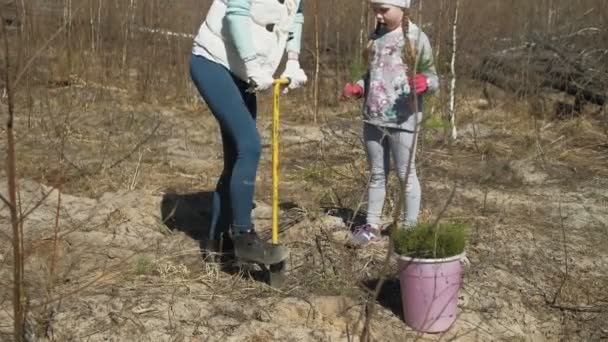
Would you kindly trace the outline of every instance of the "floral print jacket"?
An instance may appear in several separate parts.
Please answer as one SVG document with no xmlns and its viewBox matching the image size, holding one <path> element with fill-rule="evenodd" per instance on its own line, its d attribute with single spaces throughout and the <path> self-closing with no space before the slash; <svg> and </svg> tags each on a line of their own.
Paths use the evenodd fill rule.
<svg viewBox="0 0 608 342">
<path fill-rule="evenodd" d="M 399 28 L 389 32 L 376 32 L 371 37 L 373 41 L 369 58 L 368 70 L 363 79 L 358 83 L 365 88 L 364 113 L 364 121 L 379 126 L 398 128 L 413 131 L 422 118 L 421 106 L 414 116 L 410 106 L 410 95 L 411 91 L 408 79 L 408 66 L 404 64 L 403 54 L 405 42 L 402 29 Z M 424 60 L 426 65 L 425 70 L 420 70 L 427 78 L 428 88 L 431 92 L 438 88 L 438 79 L 433 62 L 432 51 L 427 36 L 415 25 L 410 22 L 408 36 L 417 48 L 419 63 Z M 423 99 L 420 96 L 418 103 Z"/>
</svg>

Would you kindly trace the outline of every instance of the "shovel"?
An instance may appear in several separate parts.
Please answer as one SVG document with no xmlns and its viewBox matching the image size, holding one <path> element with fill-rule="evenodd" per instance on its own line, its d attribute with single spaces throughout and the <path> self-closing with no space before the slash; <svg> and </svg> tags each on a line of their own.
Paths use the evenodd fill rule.
<svg viewBox="0 0 608 342">
<path fill-rule="evenodd" d="M 272 127 L 272 138 L 271 142 L 272 150 L 272 244 L 279 245 L 279 150 L 279 139 L 280 109 L 280 97 L 281 87 L 289 85 L 290 81 L 287 77 L 282 79 L 278 79 L 273 82 L 273 104 Z M 283 283 L 285 279 L 286 264 L 285 259 L 277 264 L 269 265 L 268 270 L 268 283 L 273 287 L 280 287 Z"/>
</svg>

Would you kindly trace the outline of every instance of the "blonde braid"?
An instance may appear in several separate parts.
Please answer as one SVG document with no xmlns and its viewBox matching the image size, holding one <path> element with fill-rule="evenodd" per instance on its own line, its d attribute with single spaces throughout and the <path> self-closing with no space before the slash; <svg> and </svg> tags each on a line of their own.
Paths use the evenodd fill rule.
<svg viewBox="0 0 608 342">
<path fill-rule="evenodd" d="M 402 20 L 402 28 L 404 36 L 405 43 L 404 44 L 404 62 L 407 72 L 407 74 L 410 79 L 414 79 L 416 73 L 417 65 L 417 53 L 416 48 L 414 42 L 410 41 L 409 36 L 409 11 L 406 9 L 404 9 L 404 16 Z M 410 95 L 410 99 L 409 103 L 411 107 L 411 112 L 413 113 L 417 112 L 418 104 L 416 93 L 416 89 L 411 89 Z"/>
<path fill-rule="evenodd" d="M 404 16 L 402 20 L 402 28 L 404 36 L 405 41 L 404 48 L 404 62 L 408 70 L 408 74 L 416 71 L 417 61 L 417 55 L 416 48 L 413 42 L 409 40 L 409 12 L 406 8 L 404 11 Z"/>
<path fill-rule="evenodd" d="M 366 65 L 369 63 L 370 56 L 373 48 L 373 39 L 369 39 L 365 48 L 364 50 L 363 48 L 363 59 Z"/>
<path fill-rule="evenodd" d="M 371 53 L 373 50 L 374 39 L 370 37 L 366 45 L 366 48 L 362 51 L 365 64 L 368 64 L 369 62 Z M 376 34 L 379 28 L 379 24 L 380 23 L 376 22 L 375 32 Z"/>
</svg>

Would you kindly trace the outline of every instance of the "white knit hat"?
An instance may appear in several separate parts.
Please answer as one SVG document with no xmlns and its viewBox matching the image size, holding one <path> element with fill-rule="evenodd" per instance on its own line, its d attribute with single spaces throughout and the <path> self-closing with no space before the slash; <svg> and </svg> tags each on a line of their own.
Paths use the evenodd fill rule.
<svg viewBox="0 0 608 342">
<path fill-rule="evenodd" d="M 375 3 L 392 5 L 403 8 L 409 8 L 410 6 L 411 0 L 371 0 L 371 3 Z"/>
</svg>

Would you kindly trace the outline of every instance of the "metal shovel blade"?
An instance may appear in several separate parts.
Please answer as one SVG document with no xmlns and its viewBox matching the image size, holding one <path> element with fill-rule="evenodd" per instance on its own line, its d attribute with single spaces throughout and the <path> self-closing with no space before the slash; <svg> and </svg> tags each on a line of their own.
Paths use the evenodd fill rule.
<svg viewBox="0 0 608 342">
<path fill-rule="evenodd" d="M 280 288 L 284 284 L 286 277 L 286 261 L 281 262 L 276 264 L 270 265 L 267 269 L 267 282 L 271 287 L 276 288 Z"/>
</svg>

